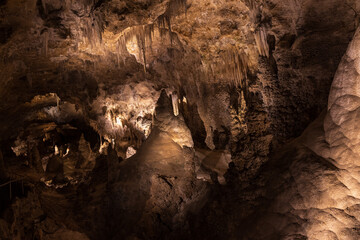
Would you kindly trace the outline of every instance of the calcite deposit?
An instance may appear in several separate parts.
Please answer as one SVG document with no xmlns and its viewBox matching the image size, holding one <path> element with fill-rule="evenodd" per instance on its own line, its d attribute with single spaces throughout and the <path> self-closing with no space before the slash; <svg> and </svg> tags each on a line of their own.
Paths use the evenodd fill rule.
<svg viewBox="0 0 360 240">
<path fill-rule="evenodd" d="M 50 0 L 0 0 L 0 239 L 81 239 L 359 239 L 360 217 L 359 138 L 360 74 L 360 37 L 359 22 L 360 2 L 353 0 Z"/>
</svg>

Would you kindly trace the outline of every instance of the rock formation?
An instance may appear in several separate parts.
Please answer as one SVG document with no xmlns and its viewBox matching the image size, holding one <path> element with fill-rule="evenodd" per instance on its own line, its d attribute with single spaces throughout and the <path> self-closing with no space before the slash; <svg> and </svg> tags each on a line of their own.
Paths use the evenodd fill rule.
<svg viewBox="0 0 360 240">
<path fill-rule="evenodd" d="M 214 0 L 65 0 L 1 0 L 0 8 L 0 239 L 320 239 L 359 239 L 360 216 L 358 209 L 360 196 L 358 124 L 360 60 L 359 2 L 352 0 L 242 0 L 236 1 Z"/>
</svg>

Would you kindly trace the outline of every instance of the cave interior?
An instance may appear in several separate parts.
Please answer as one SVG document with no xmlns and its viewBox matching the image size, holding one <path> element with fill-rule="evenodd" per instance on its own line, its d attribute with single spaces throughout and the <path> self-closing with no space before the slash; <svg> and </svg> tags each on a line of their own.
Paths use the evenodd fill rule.
<svg viewBox="0 0 360 240">
<path fill-rule="evenodd" d="M 0 0 L 0 240 L 91 240 L 118 239 L 131 240 L 170 239 L 319 240 L 360 240 L 360 16 L 360 2 L 356 0 L 63 0 Z"/>
</svg>

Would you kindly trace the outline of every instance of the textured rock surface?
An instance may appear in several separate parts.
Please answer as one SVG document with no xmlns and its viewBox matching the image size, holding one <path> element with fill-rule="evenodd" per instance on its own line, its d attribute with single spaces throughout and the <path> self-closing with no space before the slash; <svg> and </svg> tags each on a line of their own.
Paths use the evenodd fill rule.
<svg viewBox="0 0 360 240">
<path fill-rule="evenodd" d="M 359 151 L 358 147 L 359 143 L 359 138 L 357 133 L 359 126 L 357 119 L 358 118 L 359 104 L 359 71 L 359 58 L 360 36 L 359 31 L 357 31 L 338 69 L 333 82 L 330 93 L 328 107 L 328 113 L 326 118 L 324 127 L 326 135 L 326 141 L 329 143 L 330 147 L 329 157 L 335 159 L 337 164 L 340 168 L 353 169 L 357 169 L 357 160 L 359 155 Z"/>
<path fill-rule="evenodd" d="M 328 111 L 323 113 L 315 122 L 310 125 L 301 137 L 281 149 L 273 159 L 263 166 L 256 180 L 251 183 L 243 183 L 233 195 L 234 184 L 223 189 L 223 193 L 215 197 L 215 200 L 209 201 L 203 211 L 194 222 L 194 232 L 199 237 L 210 236 L 210 238 L 219 238 L 226 229 L 233 229 L 224 238 L 229 239 L 359 239 L 360 217 L 358 207 L 360 202 L 359 193 L 357 141 L 357 117 L 358 102 L 356 101 L 358 76 L 356 61 L 358 57 L 359 41 L 360 37 L 358 29 L 356 34 L 340 64 L 334 79 L 330 93 Z M 228 213 L 218 212 L 213 209 L 229 209 Z M 208 223 L 214 231 L 208 232 Z M 227 180 L 232 180 L 229 170 Z M 203 229 L 203 234 L 199 234 L 198 228 Z M 213 218 L 221 221 L 210 222 Z M 203 223 L 200 219 L 206 219 Z"/>
<path fill-rule="evenodd" d="M 9 122 L 13 124 L 11 128 L 4 127 L 5 136 L 14 135 L 21 124 L 19 114 L 26 114 L 28 110 L 21 105 L 37 95 L 55 91 L 62 101 L 74 104 L 82 111 L 88 121 L 108 122 L 105 118 L 110 109 L 103 114 L 100 105 L 105 101 L 117 100 L 123 85 L 144 80 L 152 83 L 155 90 L 166 88 L 179 93 L 180 100 L 185 95 L 189 105 L 196 105 L 193 115 L 200 115 L 197 125 L 206 127 L 206 144 L 211 148 L 216 148 L 218 135 L 227 135 L 233 153 L 243 152 L 237 161 L 237 165 L 255 171 L 267 158 L 270 148 L 300 134 L 325 106 L 331 80 L 340 59 L 355 29 L 358 5 L 356 1 L 333 0 L 322 3 L 315 1 L 257 1 L 186 1 L 120 1 L 67 1 L 60 3 L 53 1 L 28 1 L 24 9 L 17 0 L 1 5 L 5 31 L 3 36 L 1 69 L 6 69 L 2 75 L 1 106 L 4 125 Z M 268 57 L 259 56 L 258 32 L 264 32 L 269 50 Z M 241 87 L 235 89 L 227 84 L 241 81 Z M 168 17 L 170 25 L 162 24 L 163 16 Z M 150 39 L 147 35 L 151 28 L 155 28 Z M 245 83 L 239 76 L 247 73 Z M 147 73 L 142 72 L 145 58 Z M 254 156 L 254 152 L 261 152 L 260 156 Z M 247 144 L 250 150 L 242 151 Z M 156 24 L 159 20 L 161 24 L 159 30 Z M 129 116 L 129 121 L 137 121 Z"/>
<path fill-rule="evenodd" d="M 15 239 L 222 239 L 359 239 L 358 193 L 359 183 L 357 159 L 359 139 L 357 132 L 358 90 L 357 82 L 360 72 L 358 64 L 359 32 L 354 39 L 340 64 L 331 89 L 327 111 L 297 139 L 289 143 L 291 139 L 298 137 L 326 106 L 333 76 L 358 24 L 359 2 L 354 0 L 272 0 L 268 1 L 180 0 L 94 0 L 64 1 L 46 0 L 0 1 L 0 154 L 0 178 L 5 185 L 0 188 L 0 238 Z M 128 158 L 130 149 L 137 154 Z M 9 181 L 14 181 L 11 193 Z"/>
</svg>

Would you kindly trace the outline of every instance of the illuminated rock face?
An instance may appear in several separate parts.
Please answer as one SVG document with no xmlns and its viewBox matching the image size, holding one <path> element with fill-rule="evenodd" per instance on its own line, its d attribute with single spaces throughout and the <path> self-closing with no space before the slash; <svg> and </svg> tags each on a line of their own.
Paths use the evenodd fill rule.
<svg viewBox="0 0 360 240">
<path fill-rule="evenodd" d="M 229 204 L 230 208 L 242 216 L 231 214 L 228 218 L 221 215 L 203 213 L 205 218 L 222 217 L 231 229 L 240 229 L 229 234 L 227 238 L 265 239 L 359 239 L 360 214 L 359 209 L 360 200 L 359 163 L 359 129 L 358 101 L 360 81 L 357 62 L 359 58 L 360 40 L 360 33 L 358 29 L 341 62 L 335 76 L 330 93 L 328 109 L 313 123 L 306 130 L 301 137 L 281 149 L 274 158 L 267 163 L 259 173 L 260 181 L 240 188 L 244 191 L 242 197 L 231 196 L 220 197 L 218 201 Z M 233 198 L 238 199 L 240 204 L 230 204 Z M 247 208 L 249 203 L 249 196 L 254 207 Z M 219 225 L 217 229 L 223 229 L 224 225 Z M 210 204 L 209 209 L 215 206 Z"/>
<path fill-rule="evenodd" d="M 329 96 L 328 111 L 324 121 L 325 140 L 328 144 L 328 148 L 324 148 L 318 152 L 336 167 L 336 171 L 333 174 L 331 184 L 326 182 L 323 186 L 327 188 L 321 195 L 318 201 L 324 201 L 328 208 L 337 209 L 341 209 L 334 216 L 333 224 L 327 227 L 332 229 L 333 233 L 340 239 L 358 239 L 359 235 L 350 229 L 358 229 L 360 216 L 357 210 L 360 203 L 360 184 L 359 169 L 360 143 L 359 132 L 360 126 L 359 122 L 360 92 L 360 70 L 359 66 L 360 56 L 359 52 L 360 46 L 360 30 L 358 29 L 343 58 L 339 66 L 333 81 Z M 331 217 L 329 211 L 327 217 Z M 318 236 L 321 236 L 318 228 Z M 326 197 L 325 193 L 329 194 Z"/>
<path fill-rule="evenodd" d="M 360 94 L 360 56 L 359 52 L 360 46 L 360 34 L 358 29 L 353 40 L 350 44 L 348 49 L 340 64 L 332 85 L 329 97 L 328 112 L 325 122 L 324 127 L 326 135 L 326 140 L 330 146 L 330 157 L 335 160 L 338 168 L 355 169 L 359 166 L 358 160 L 360 155 L 360 137 L 358 133 L 360 126 L 359 120 Z"/>
<path fill-rule="evenodd" d="M 359 239 L 359 189 L 358 160 L 360 155 L 358 125 L 360 60 L 358 52 L 360 33 L 356 34 L 338 69 L 330 94 L 328 109 L 298 138 L 289 144 L 290 139 L 297 138 L 325 107 L 333 75 L 358 23 L 359 2 L 355 0 L 268 0 L 241 0 L 237 1 L 213 0 L 68 0 L 64 1 L 52 0 L 1 0 L 0 6 L 0 64 L 0 187 L 0 218 L 0 239 L 62 239 L 355 239 Z"/>
<path fill-rule="evenodd" d="M 113 139 L 119 139 L 132 134 L 136 135 L 133 144 L 139 147 L 144 140 L 148 137 L 151 131 L 153 115 L 155 114 L 155 108 L 159 97 L 159 93 L 150 82 L 144 81 L 138 83 L 132 83 L 125 85 L 121 85 L 113 88 L 111 92 L 102 91 L 92 104 L 92 113 L 97 117 L 91 121 L 92 127 L 97 130 L 98 133 L 109 142 Z"/>
</svg>

